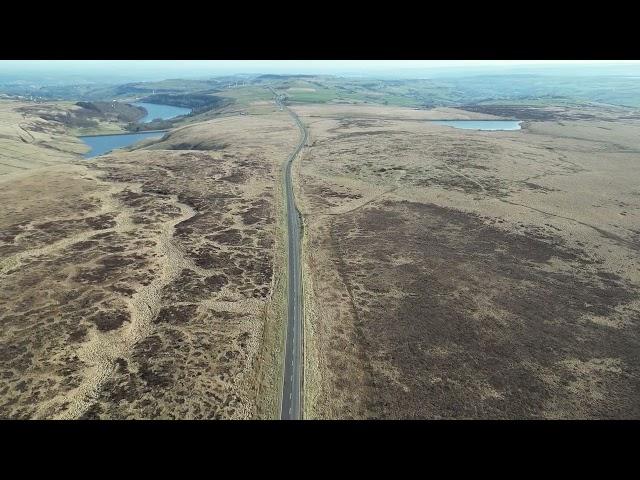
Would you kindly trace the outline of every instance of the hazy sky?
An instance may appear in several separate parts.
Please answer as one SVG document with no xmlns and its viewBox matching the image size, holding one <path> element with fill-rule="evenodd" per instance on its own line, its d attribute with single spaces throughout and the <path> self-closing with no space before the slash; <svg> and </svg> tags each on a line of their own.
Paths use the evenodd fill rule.
<svg viewBox="0 0 640 480">
<path fill-rule="evenodd" d="M 138 81 L 171 78 L 202 78 L 219 75 L 259 73 L 365 75 L 405 78 L 427 78 L 433 76 L 507 72 L 538 73 L 623 74 L 636 75 L 640 73 L 640 61 L 603 61 L 581 60 L 562 61 L 516 60 L 509 61 L 501 60 L 285 60 L 90 60 L 70 60 L 16 61 L 0 61 L 0 78 L 15 80 L 36 81 L 70 81 L 83 79 L 89 81 Z"/>
</svg>

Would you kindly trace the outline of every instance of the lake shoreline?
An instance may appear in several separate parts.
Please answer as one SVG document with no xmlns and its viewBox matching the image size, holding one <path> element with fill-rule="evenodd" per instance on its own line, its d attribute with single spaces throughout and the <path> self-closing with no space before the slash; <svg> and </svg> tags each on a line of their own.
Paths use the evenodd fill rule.
<svg viewBox="0 0 640 480">
<path fill-rule="evenodd" d="M 193 108 L 179 107 L 173 105 L 159 104 L 148 102 L 143 102 L 138 101 L 131 103 L 131 105 L 145 110 L 145 115 L 136 121 L 137 124 L 142 125 L 151 123 L 157 120 L 167 120 L 189 115 L 193 112 Z"/>
<path fill-rule="evenodd" d="M 147 130 L 135 132 L 125 131 L 121 132 L 109 133 L 90 135 L 77 135 L 76 138 L 99 137 L 116 136 L 133 135 L 151 133 L 159 133 L 171 131 L 168 129 L 161 129 L 159 130 Z"/>
<path fill-rule="evenodd" d="M 159 140 L 163 137 L 159 135 L 170 131 L 170 128 L 159 128 L 154 129 L 133 131 L 111 132 L 92 135 L 88 134 L 75 136 L 91 149 L 82 156 L 86 159 L 94 158 L 101 155 L 106 154 L 116 149 L 121 149 L 129 147 L 147 138 L 155 138 Z M 144 109 L 147 113 L 135 123 L 142 127 L 156 120 L 168 120 L 185 115 L 189 115 L 192 111 L 191 109 L 182 108 L 165 105 L 136 102 L 131 105 Z M 157 118 L 150 118 L 156 114 L 161 116 Z M 156 108 L 149 109 L 145 106 L 152 106 Z M 109 138 L 114 139 L 109 142 Z"/>
<path fill-rule="evenodd" d="M 119 149 L 124 149 L 132 146 L 144 140 L 161 140 L 164 134 L 168 130 L 137 132 L 113 135 L 114 134 L 102 135 L 96 135 L 79 137 L 82 142 L 91 149 L 82 156 L 86 159 L 91 159 L 109 153 L 114 150 Z"/>
</svg>

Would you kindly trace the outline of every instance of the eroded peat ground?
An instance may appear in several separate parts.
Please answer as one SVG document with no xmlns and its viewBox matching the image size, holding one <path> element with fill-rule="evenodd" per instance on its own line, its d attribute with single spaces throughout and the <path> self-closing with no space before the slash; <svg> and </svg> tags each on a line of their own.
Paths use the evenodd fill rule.
<svg viewBox="0 0 640 480">
<path fill-rule="evenodd" d="M 0 316 L 2 323 L 0 341 L 0 418 L 248 418 L 277 415 L 283 294 L 275 260 L 280 250 L 277 221 L 282 207 L 279 176 L 282 161 L 295 146 L 297 129 L 286 113 L 273 111 L 263 115 L 234 116 L 186 126 L 170 133 L 163 141 L 145 149 L 114 153 L 83 164 L 50 167 L 4 181 L 0 194 Z"/>
<path fill-rule="evenodd" d="M 425 121 L 438 112 L 330 105 L 293 107 L 309 128 L 311 145 L 302 156 L 297 173 L 298 197 L 305 223 L 305 415 L 310 418 L 640 418 L 640 228 L 640 124 L 621 109 L 578 111 L 542 109 L 517 132 L 480 132 L 437 126 Z M 443 118 L 455 118 L 450 110 Z"/>
</svg>

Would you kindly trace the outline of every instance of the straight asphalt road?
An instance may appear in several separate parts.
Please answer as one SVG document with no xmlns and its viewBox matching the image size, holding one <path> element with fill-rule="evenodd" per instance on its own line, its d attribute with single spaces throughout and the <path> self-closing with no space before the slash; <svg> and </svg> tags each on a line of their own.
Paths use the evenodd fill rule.
<svg viewBox="0 0 640 480">
<path fill-rule="evenodd" d="M 290 155 L 284 167 L 284 171 L 287 217 L 288 233 L 288 318 L 285 345 L 284 374 L 281 407 L 281 420 L 299 420 L 303 418 L 302 403 L 303 353 L 303 298 L 300 254 L 302 237 L 301 232 L 302 228 L 301 215 L 295 204 L 291 172 L 293 162 L 306 143 L 308 134 L 306 129 L 296 114 L 282 104 L 276 94 L 276 102 L 280 107 L 288 112 L 297 124 L 300 131 L 300 140 L 297 146 Z"/>
</svg>

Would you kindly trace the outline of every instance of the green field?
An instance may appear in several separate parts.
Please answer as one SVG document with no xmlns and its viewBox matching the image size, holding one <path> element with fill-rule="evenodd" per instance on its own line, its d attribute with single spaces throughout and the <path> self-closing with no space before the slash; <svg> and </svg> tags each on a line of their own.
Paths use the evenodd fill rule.
<svg viewBox="0 0 640 480">
<path fill-rule="evenodd" d="M 237 77 L 231 76 L 200 80 L 169 79 L 157 82 L 143 82 L 120 85 L 83 85 L 43 87 L 31 91 L 28 86 L 0 86 L 0 91 L 12 95 L 35 95 L 43 99 L 103 101 L 108 100 L 130 101 L 156 94 L 183 95 L 214 95 L 231 99 L 239 109 L 248 109 L 255 102 L 271 100 L 269 86 L 292 103 L 362 103 L 425 108 L 440 106 L 457 106 L 475 104 L 491 104 L 576 105 L 588 103 L 598 103 L 635 108 L 640 107 L 640 88 L 637 79 L 632 77 L 612 76 L 569 77 L 545 75 L 484 75 L 450 78 L 401 80 L 323 76 L 258 75 Z"/>
</svg>

